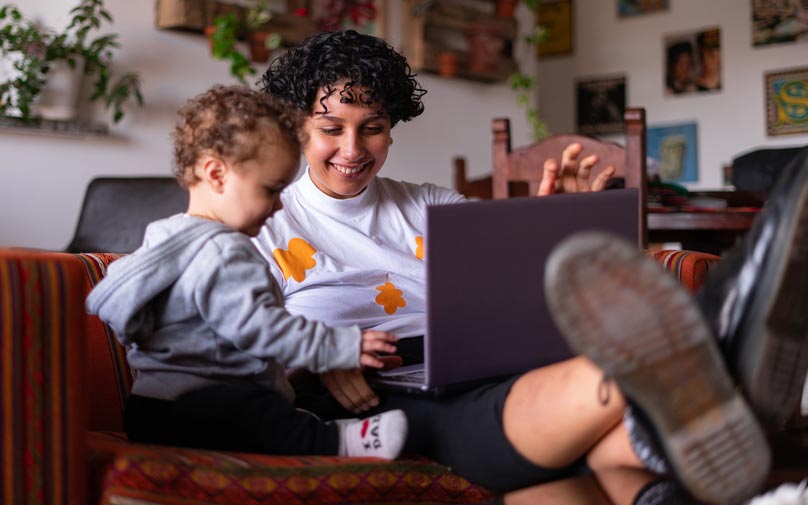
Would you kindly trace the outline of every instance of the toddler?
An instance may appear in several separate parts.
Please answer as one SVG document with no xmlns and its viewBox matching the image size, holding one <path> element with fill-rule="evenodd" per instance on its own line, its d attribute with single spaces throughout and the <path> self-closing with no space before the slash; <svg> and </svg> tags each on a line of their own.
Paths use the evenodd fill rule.
<svg viewBox="0 0 808 505">
<path fill-rule="evenodd" d="M 280 193 L 294 179 L 299 169 L 300 151 L 297 114 L 276 104 L 263 93 L 236 86 L 217 86 L 187 102 L 180 110 L 173 134 L 175 173 L 180 184 L 189 191 L 188 212 L 149 224 L 141 248 L 111 264 L 107 275 L 89 295 L 86 308 L 111 326 L 121 343 L 128 348 L 127 360 L 137 375 L 125 408 L 125 430 L 132 441 L 225 450 L 285 454 L 328 454 L 396 458 L 406 439 L 407 422 L 402 410 L 388 411 L 364 420 L 348 419 L 325 424 L 311 414 L 293 407 L 294 393 L 284 374 L 284 367 L 305 367 L 314 372 L 365 366 L 381 368 L 376 352 L 394 353 L 396 337 L 386 332 L 349 327 L 331 327 L 293 315 L 284 310 L 282 293 L 250 239 L 274 213 L 282 208 Z"/>
</svg>

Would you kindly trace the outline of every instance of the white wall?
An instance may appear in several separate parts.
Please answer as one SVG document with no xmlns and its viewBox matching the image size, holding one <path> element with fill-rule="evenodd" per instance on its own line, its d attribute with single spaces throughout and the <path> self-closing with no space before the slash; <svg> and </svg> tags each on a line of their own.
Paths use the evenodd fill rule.
<svg viewBox="0 0 808 505">
<path fill-rule="evenodd" d="M 86 185 L 92 177 L 102 175 L 169 175 L 171 153 L 169 135 L 176 108 L 187 98 L 218 82 L 232 82 L 225 63 L 213 61 L 208 55 L 206 43 L 202 36 L 154 29 L 154 1 L 107 0 L 106 4 L 115 21 L 114 31 L 120 34 L 122 46 L 115 63 L 121 69 L 138 71 L 142 77 L 146 108 L 131 110 L 119 125 L 114 126 L 111 138 L 70 138 L 28 135 L 0 130 L 0 154 L 2 158 L 0 192 L 0 246 L 19 246 L 52 249 L 64 248 L 72 236 Z M 383 173 L 389 177 L 451 185 L 451 157 L 460 152 L 469 158 L 471 171 L 481 173 L 490 167 L 489 119 L 497 114 L 522 118 L 511 91 L 504 85 L 486 85 L 424 76 L 421 83 L 430 92 L 425 96 L 426 112 L 413 122 L 400 124 L 392 131 L 395 142 Z M 60 29 L 66 24 L 70 3 L 63 0 L 26 0 L 19 4 L 25 14 Z M 391 41 L 398 46 L 402 31 L 394 25 L 397 11 L 390 9 Z M 525 139 L 529 137 L 524 122 L 515 121 L 515 134 Z"/>
<path fill-rule="evenodd" d="M 720 166 L 741 150 L 766 144 L 790 145 L 808 142 L 806 136 L 793 136 L 775 140 L 766 138 L 763 111 L 763 71 L 806 64 L 806 44 L 751 49 L 749 26 L 749 0 L 673 0 L 671 12 L 627 20 L 616 20 L 614 0 L 576 0 L 575 55 L 539 62 L 540 111 L 556 134 L 574 129 L 573 83 L 576 77 L 622 72 L 628 75 L 629 104 L 646 106 L 650 124 L 693 119 L 699 123 L 701 185 L 714 187 L 720 183 Z M 73 233 L 84 190 L 91 177 L 102 175 L 169 175 L 171 149 L 168 138 L 175 110 L 186 98 L 218 82 L 230 82 L 225 64 L 209 59 L 205 40 L 200 36 L 154 29 L 154 1 L 106 0 L 106 4 L 115 19 L 114 31 L 120 34 L 123 47 L 115 61 L 119 68 L 141 73 L 147 107 L 130 111 L 109 138 L 70 138 L 26 135 L 0 130 L 0 175 L 0 245 L 58 249 L 64 247 Z M 398 125 L 393 132 L 395 140 L 383 174 L 395 178 L 451 185 L 451 156 L 465 154 L 472 175 L 490 172 L 490 119 L 499 116 L 511 116 L 516 143 L 529 140 L 522 113 L 506 85 L 488 85 L 424 76 L 420 80 L 429 93 L 425 96 L 426 112 L 414 121 Z M 666 98 L 662 96 L 662 34 L 720 24 L 724 49 L 724 90 L 719 95 Z M 27 0 L 19 3 L 25 13 L 59 29 L 64 25 L 71 4 L 62 0 Z M 400 45 L 399 0 L 394 0 L 389 15 L 390 41 Z M 530 19 L 530 14 L 521 6 L 520 19 Z"/>
<path fill-rule="evenodd" d="M 699 181 L 690 187 L 717 188 L 722 185 L 722 166 L 729 164 L 733 157 L 750 149 L 763 146 L 787 146 L 808 144 L 808 135 L 766 136 L 764 89 L 764 72 L 808 65 L 808 45 L 804 42 L 752 48 L 751 39 L 751 0 L 670 0 L 670 10 L 632 18 L 617 18 L 615 0 L 575 0 L 575 28 L 574 56 L 564 58 L 544 58 L 538 65 L 539 98 L 540 112 L 553 132 L 573 131 L 575 124 L 574 85 L 577 78 L 617 74 L 627 76 L 627 106 L 645 106 L 649 127 L 691 120 L 698 123 Z M 721 29 L 723 88 L 719 93 L 698 93 L 676 96 L 664 96 L 664 78 L 663 37 L 667 34 L 690 32 L 717 24 Z"/>
</svg>

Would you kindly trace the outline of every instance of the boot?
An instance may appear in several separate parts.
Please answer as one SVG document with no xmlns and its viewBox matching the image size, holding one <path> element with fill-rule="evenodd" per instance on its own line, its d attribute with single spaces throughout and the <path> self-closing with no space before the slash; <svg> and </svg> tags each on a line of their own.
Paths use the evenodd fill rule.
<svg viewBox="0 0 808 505">
<path fill-rule="evenodd" d="M 686 489 L 698 499 L 712 503 L 738 503 L 754 495 L 762 486 L 769 470 L 770 451 L 760 426 L 730 377 L 711 331 L 693 298 L 655 262 L 621 239 L 598 231 L 574 234 L 557 246 L 548 259 L 545 272 L 545 289 L 551 313 L 572 349 L 590 358 L 610 379 L 615 381 L 629 403 L 640 412 L 659 443 L 668 466 Z"/>
<path fill-rule="evenodd" d="M 710 273 L 698 296 L 703 313 L 718 338 L 731 373 L 743 390 L 756 414 L 768 424 L 781 424 L 797 411 L 808 368 L 808 148 L 804 150 L 784 169 L 765 206 L 744 239 L 728 252 Z"/>
</svg>

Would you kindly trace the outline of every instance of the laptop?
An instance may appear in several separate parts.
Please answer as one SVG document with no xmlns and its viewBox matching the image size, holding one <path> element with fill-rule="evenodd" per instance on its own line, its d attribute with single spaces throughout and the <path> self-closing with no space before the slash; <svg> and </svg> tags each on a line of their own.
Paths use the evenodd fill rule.
<svg viewBox="0 0 808 505">
<path fill-rule="evenodd" d="M 574 355 L 552 320 L 544 297 L 544 264 L 555 245 L 569 235 L 582 230 L 608 231 L 640 245 L 640 211 L 638 190 L 632 188 L 585 193 L 479 201 L 428 207 L 427 213 L 426 259 L 427 305 L 424 363 L 376 373 L 370 379 L 372 384 L 381 388 L 423 394 L 438 395 L 561 361 Z"/>
</svg>

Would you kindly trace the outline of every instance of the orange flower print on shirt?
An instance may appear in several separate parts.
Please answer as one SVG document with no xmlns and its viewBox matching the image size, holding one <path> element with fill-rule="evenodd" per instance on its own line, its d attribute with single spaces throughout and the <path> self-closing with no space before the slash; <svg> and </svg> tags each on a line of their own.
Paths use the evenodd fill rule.
<svg viewBox="0 0 808 505">
<path fill-rule="evenodd" d="M 314 267 L 316 263 L 312 256 L 317 252 L 311 245 L 301 238 L 292 238 L 288 244 L 288 250 L 284 250 L 279 248 L 273 251 L 273 257 L 281 269 L 285 279 L 294 278 L 295 281 L 302 282 L 306 276 L 305 271 Z"/>
<path fill-rule="evenodd" d="M 423 260 L 425 255 L 425 251 L 424 242 L 423 236 L 416 236 L 415 238 L 416 246 L 415 255 L 418 259 Z"/>
<path fill-rule="evenodd" d="M 380 291 L 380 294 L 376 296 L 375 301 L 378 304 L 382 306 L 387 314 L 393 314 L 397 311 L 399 307 L 406 307 L 406 302 L 403 297 L 403 292 L 395 287 L 395 285 L 387 281 L 385 284 L 377 287 L 375 289 Z"/>
</svg>

